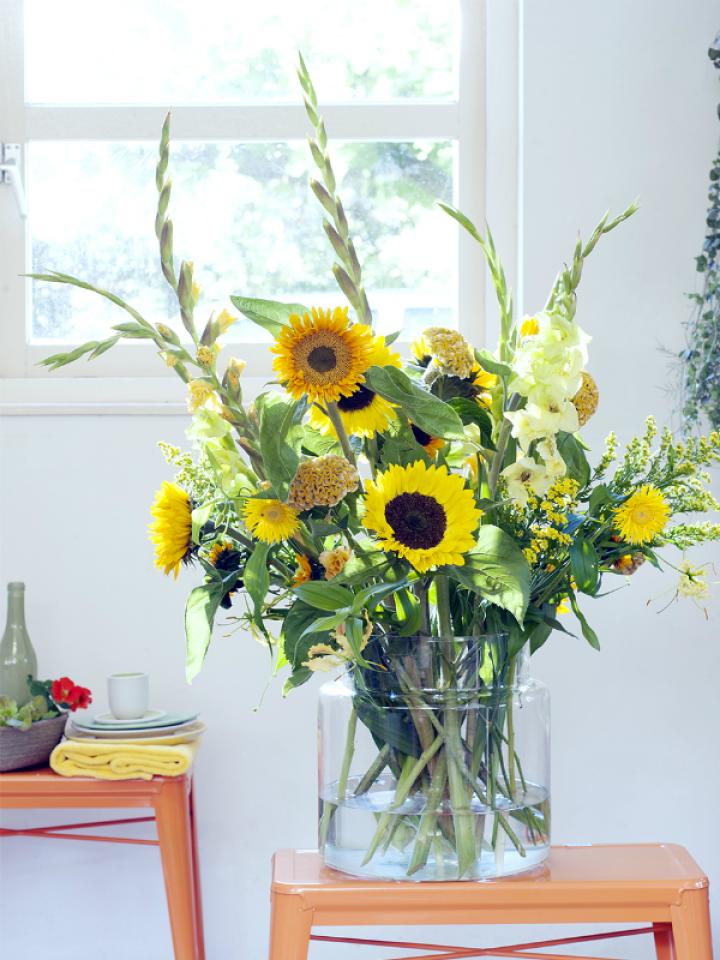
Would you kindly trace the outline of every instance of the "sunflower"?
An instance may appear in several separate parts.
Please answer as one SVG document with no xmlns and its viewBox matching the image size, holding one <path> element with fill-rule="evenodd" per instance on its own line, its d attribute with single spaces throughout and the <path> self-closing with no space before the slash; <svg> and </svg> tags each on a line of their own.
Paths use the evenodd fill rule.
<svg viewBox="0 0 720 960">
<path fill-rule="evenodd" d="M 496 387 L 498 382 L 497 375 L 490 373 L 482 368 L 479 364 L 475 363 L 473 367 L 470 375 L 475 393 L 475 400 L 481 406 L 487 408 L 491 406 L 492 400 L 492 396 L 489 391 Z"/>
<path fill-rule="evenodd" d="M 432 359 L 430 349 L 425 336 L 421 334 L 418 338 L 413 341 L 411 345 L 411 351 L 418 364 L 423 367 L 427 367 L 430 363 Z"/>
<path fill-rule="evenodd" d="M 191 517 L 192 509 L 189 495 L 177 484 L 164 481 L 156 495 L 150 511 L 154 519 L 148 528 L 151 541 L 155 548 L 155 566 L 163 570 L 166 575 L 173 573 L 177 579 L 181 562 L 187 560 L 192 550 L 192 524 Z"/>
<path fill-rule="evenodd" d="M 434 457 L 438 451 L 442 449 L 445 445 L 445 441 L 441 438 L 434 437 L 421 429 L 414 424 L 410 424 L 411 430 L 416 441 L 425 451 L 430 457 Z"/>
<path fill-rule="evenodd" d="M 384 550 L 396 552 L 407 560 L 421 573 L 439 565 L 464 563 L 464 554 L 475 544 L 474 534 L 481 512 L 476 506 L 472 492 L 465 488 L 463 478 L 449 473 L 445 467 L 427 466 L 420 460 L 407 467 L 393 465 L 366 484 L 364 526 L 376 533 Z"/>
<path fill-rule="evenodd" d="M 352 394 L 364 380 L 363 375 L 372 363 L 373 336 L 369 327 L 362 324 L 349 325 L 347 308 L 337 308 L 333 311 L 313 308 L 312 315 L 290 315 L 288 326 L 283 328 L 271 350 L 277 355 L 273 362 L 273 369 L 294 399 L 308 398 L 310 402 L 332 402 Z"/>
<path fill-rule="evenodd" d="M 297 511 L 278 500 L 274 499 L 251 498 L 246 501 L 244 512 L 244 519 L 247 526 L 258 539 L 267 543 L 275 543 L 293 536 L 298 529 L 299 525 Z"/>
<path fill-rule="evenodd" d="M 615 526 L 625 541 L 633 545 L 642 544 L 650 541 L 665 528 L 671 512 L 668 504 L 660 491 L 652 485 L 645 485 L 632 494 L 615 512 Z"/>
<path fill-rule="evenodd" d="M 350 395 L 340 397 L 336 404 L 344 427 L 348 434 L 369 438 L 385 430 L 396 417 L 394 406 L 364 385 L 359 385 Z M 388 348 L 383 336 L 374 338 L 368 366 L 401 366 L 401 356 Z M 336 434 L 329 417 L 316 405 L 311 408 L 310 423 L 325 434 Z"/>
</svg>

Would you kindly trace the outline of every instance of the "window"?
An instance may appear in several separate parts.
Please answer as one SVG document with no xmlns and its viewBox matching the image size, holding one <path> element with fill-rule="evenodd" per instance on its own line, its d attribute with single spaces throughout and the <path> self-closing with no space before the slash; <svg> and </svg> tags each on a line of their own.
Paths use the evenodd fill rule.
<svg viewBox="0 0 720 960">
<path fill-rule="evenodd" d="M 171 176 L 176 257 L 192 259 L 203 292 L 197 315 L 227 306 L 230 293 L 325 305 L 344 302 L 331 274 L 332 252 L 322 231 L 322 211 L 306 185 L 313 166 L 305 140 L 310 131 L 294 72 L 297 48 L 302 49 L 317 88 L 330 138 L 338 185 L 360 258 L 377 330 L 401 330 L 405 342 L 428 324 L 458 325 L 476 340 L 482 337 L 484 274 L 478 255 L 435 204 L 436 198 L 455 203 L 481 223 L 485 214 L 486 30 L 491 28 L 483 0 L 366 0 L 362 3 L 278 0 L 241 6 L 231 0 L 204 0 L 201 16 L 193 0 L 125 0 L 110 21 L 107 5 L 93 0 L 3 0 L 0 21 L 0 141 L 21 144 L 20 168 L 27 198 L 27 218 L 21 218 L 12 190 L 0 184 L 0 236 L 7 253 L 0 258 L 1 376 L 40 384 L 49 374 L 36 364 L 43 356 L 107 334 L 125 315 L 96 295 L 70 287 L 21 281 L 19 273 L 53 269 L 78 276 L 122 296 L 151 321 L 177 325 L 176 304 L 160 273 L 153 229 L 155 203 L 154 168 L 159 133 L 166 108 L 172 108 Z M 148 344 L 124 343 L 95 361 L 62 368 L 52 378 L 159 378 L 164 371 Z M 245 357 L 258 377 L 271 372 L 261 330 L 241 319 L 225 338 L 227 350 Z M 93 397 L 112 395 L 113 380 L 93 389 Z M 37 395 L 26 383 L 23 396 Z"/>
</svg>

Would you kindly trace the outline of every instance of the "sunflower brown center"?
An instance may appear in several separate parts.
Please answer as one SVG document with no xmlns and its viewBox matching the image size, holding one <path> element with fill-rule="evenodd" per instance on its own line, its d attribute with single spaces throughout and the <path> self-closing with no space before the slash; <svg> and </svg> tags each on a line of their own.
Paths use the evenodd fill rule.
<svg viewBox="0 0 720 960">
<path fill-rule="evenodd" d="M 409 549 L 432 549 L 442 541 L 447 525 L 447 518 L 444 509 L 440 503 L 432 497 L 418 493 L 402 493 L 390 500 L 385 507 L 385 519 L 389 523 L 398 542 Z"/>
<path fill-rule="evenodd" d="M 340 410 L 346 412 L 356 411 L 365 409 L 371 405 L 376 393 L 363 386 L 359 386 L 350 396 L 340 398 L 337 403 Z"/>
<path fill-rule="evenodd" d="M 411 429 L 415 439 L 419 445 L 424 447 L 432 440 L 432 436 L 413 424 L 411 424 Z"/>
<path fill-rule="evenodd" d="M 348 375 L 352 367 L 352 353 L 349 344 L 333 331 L 317 331 L 306 338 L 295 349 L 295 361 L 309 383 L 314 384 L 336 383 Z"/>
<path fill-rule="evenodd" d="M 312 349 L 308 355 L 307 362 L 316 372 L 322 373 L 326 373 L 335 368 L 337 364 L 337 357 L 335 352 L 331 347 L 325 346 L 319 346 Z"/>
</svg>

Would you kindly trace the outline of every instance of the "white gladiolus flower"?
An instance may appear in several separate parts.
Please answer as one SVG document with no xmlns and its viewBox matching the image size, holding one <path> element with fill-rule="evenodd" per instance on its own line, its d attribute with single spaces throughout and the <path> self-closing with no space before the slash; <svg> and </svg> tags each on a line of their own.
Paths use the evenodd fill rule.
<svg viewBox="0 0 720 960">
<path fill-rule="evenodd" d="M 532 458 L 524 457 L 502 470 L 501 475 L 505 482 L 508 495 L 512 501 L 521 506 L 525 506 L 531 492 L 539 496 L 545 495 L 553 480 L 547 474 L 545 467 L 537 463 Z"/>
</svg>

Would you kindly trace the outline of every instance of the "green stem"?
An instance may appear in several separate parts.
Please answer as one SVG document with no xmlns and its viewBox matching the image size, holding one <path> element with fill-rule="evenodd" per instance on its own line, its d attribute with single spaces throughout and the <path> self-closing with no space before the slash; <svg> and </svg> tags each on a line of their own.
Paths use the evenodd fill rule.
<svg viewBox="0 0 720 960">
<path fill-rule="evenodd" d="M 512 427 L 511 421 L 503 419 L 499 434 L 495 452 L 493 456 L 491 468 L 488 479 L 489 494 L 491 499 L 494 497 L 497 485 Z M 515 393 L 510 398 L 507 409 L 508 412 L 515 411 L 519 405 L 521 399 L 519 394 Z"/>
<path fill-rule="evenodd" d="M 514 802 L 516 791 L 515 768 L 515 737 L 514 722 L 513 699 L 513 688 L 515 676 L 516 664 L 516 660 L 513 656 L 509 663 L 506 680 L 508 689 L 507 698 L 508 757 L 508 771 L 510 795 Z M 502 750 L 502 745 L 499 743 L 499 749 Z"/>
<path fill-rule="evenodd" d="M 356 464 L 355 456 L 351 447 L 348 436 L 341 418 L 336 402 L 327 402 L 326 411 L 328 416 L 334 428 L 345 457 L 352 465 Z"/>
<path fill-rule="evenodd" d="M 345 798 L 350 767 L 354 753 L 357 722 L 357 714 L 353 705 L 349 716 L 344 752 L 338 784 L 335 803 L 329 802 L 325 803 L 319 827 L 319 841 L 321 850 L 326 843 L 328 830 L 333 816 L 338 806 Z"/>
</svg>

